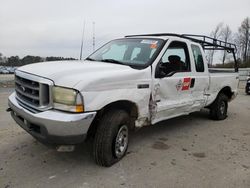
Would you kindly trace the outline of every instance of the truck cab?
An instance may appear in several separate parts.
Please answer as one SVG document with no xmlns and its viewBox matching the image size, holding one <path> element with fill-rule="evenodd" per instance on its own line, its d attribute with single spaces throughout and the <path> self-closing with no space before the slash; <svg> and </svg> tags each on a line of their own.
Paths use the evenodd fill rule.
<svg viewBox="0 0 250 188">
<path fill-rule="evenodd" d="M 181 115 L 188 114 L 193 111 L 197 111 L 199 109 L 204 107 L 208 101 L 207 100 L 207 95 L 203 95 L 209 90 L 209 77 L 208 68 L 205 62 L 203 51 L 200 45 L 180 38 L 172 38 L 167 41 L 166 48 L 161 52 L 163 52 L 158 64 L 153 67 L 155 74 L 153 79 L 155 86 L 154 94 L 155 100 L 153 100 L 157 102 L 157 113 L 153 120 L 152 118 L 153 123 L 163 120 L 170 117 L 175 117 Z"/>
<path fill-rule="evenodd" d="M 239 79 L 236 62 L 235 72 L 228 73 L 222 72 L 214 72 L 209 70 L 203 50 L 212 46 L 213 50 L 222 49 L 235 54 L 235 45 L 216 40 L 203 36 L 168 34 L 150 34 L 148 35 L 135 35 L 111 41 L 100 48 L 83 61 L 45 62 L 24 66 L 15 71 L 15 80 L 16 88 L 14 93 L 9 98 L 9 109 L 14 120 L 24 129 L 39 141 L 59 145 L 74 145 L 82 142 L 88 138 L 93 138 L 93 148 L 95 161 L 101 166 L 110 166 L 126 155 L 129 141 L 129 131 L 148 125 L 152 125 L 164 120 L 198 111 L 204 108 L 208 108 L 210 112 L 210 117 L 215 120 L 224 120 L 227 116 L 228 103 L 236 97 Z"/>
</svg>

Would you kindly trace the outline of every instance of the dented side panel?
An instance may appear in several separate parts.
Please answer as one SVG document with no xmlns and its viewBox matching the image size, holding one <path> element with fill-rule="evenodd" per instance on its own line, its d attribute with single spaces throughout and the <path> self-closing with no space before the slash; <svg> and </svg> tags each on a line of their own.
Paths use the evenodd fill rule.
<svg viewBox="0 0 250 188">
<path fill-rule="evenodd" d="M 153 115 L 151 120 L 153 124 L 163 120 L 183 114 L 188 114 L 192 109 L 193 102 L 191 92 L 189 81 L 188 83 L 187 80 L 190 80 L 190 74 L 186 73 L 178 73 L 174 75 L 176 76 L 171 77 L 167 77 L 162 79 L 155 79 L 155 85 L 154 83 L 155 89 L 153 90 L 155 94 L 153 94 L 156 107 L 156 111 L 154 117 Z"/>
<path fill-rule="evenodd" d="M 176 40 L 186 42 L 185 40 L 172 38 L 174 39 L 169 39 L 164 48 L 159 56 L 152 66 L 153 70 L 153 76 L 152 80 L 154 89 L 152 91 L 152 103 L 151 107 L 154 107 L 150 110 L 152 111 L 151 119 L 151 123 L 153 124 L 163 120 L 178 116 L 184 114 L 189 114 L 192 109 L 193 100 L 192 99 L 190 84 L 191 84 L 191 78 L 192 72 L 180 72 L 168 77 L 160 78 L 155 78 L 155 73 L 157 68 L 157 64 L 161 61 L 161 58 L 164 54 L 168 47 L 171 42 Z M 191 61 L 191 70 L 193 70 L 193 66 Z"/>
</svg>

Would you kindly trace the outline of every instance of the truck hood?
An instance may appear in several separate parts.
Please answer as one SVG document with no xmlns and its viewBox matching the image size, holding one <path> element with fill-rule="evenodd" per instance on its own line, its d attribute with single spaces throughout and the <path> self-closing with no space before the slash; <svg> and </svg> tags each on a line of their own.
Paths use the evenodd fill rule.
<svg viewBox="0 0 250 188">
<path fill-rule="evenodd" d="M 137 80 L 141 83 L 148 83 L 147 79 L 150 78 L 150 68 L 148 68 L 141 70 L 134 69 L 128 66 L 110 63 L 87 61 L 57 61 L 53 62 L 45 62 L 28 65 L 18 68 L 19 71 L 21 71 L 49 79 L 53 81 L 55 85 L 71 88 L 74 88 L 80 91 L 93 91 L 100 90 L 125 88 L 132 87 L 136 84 L 135 80 Z"/>
</svg>

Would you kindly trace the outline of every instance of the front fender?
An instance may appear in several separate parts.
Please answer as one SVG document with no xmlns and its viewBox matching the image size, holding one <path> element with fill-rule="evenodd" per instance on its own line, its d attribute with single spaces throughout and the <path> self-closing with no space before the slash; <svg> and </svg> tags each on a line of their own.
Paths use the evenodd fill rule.
<svg viewBox="0 0 250 188">
<path fill-rule="evenodd" d="M 144 88 L 140 89 L 136 88 L 124 89 L 108 90 L 104 91 L 100 91 L 82 92 L 82 93 L 84 100 L 84 105 L 85 111 L 96 111 L 100 110 L 107 105 L 117 101 L 123 101 L 121 100 L 129 101 L 136 104 L 138 108 L 138 118 L 143 117 L 148 117 L 149 113 L 149 109 L 150 91 L 150 85 L 149 88 Z"/>
</svg>

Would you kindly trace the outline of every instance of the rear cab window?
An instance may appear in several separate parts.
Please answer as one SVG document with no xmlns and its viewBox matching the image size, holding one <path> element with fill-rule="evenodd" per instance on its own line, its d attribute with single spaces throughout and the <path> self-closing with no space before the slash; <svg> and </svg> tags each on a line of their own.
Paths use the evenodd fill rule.
<svg viewBox="0 0 250 188">
<path fill-rule="evenodd" d="M 205 71 L 203 58 L 201 50 L 199 46 L 197 45 L 191 44 L 191 47 L 195 63 L 196 72 L 203 72 Z"/>
</svg>

